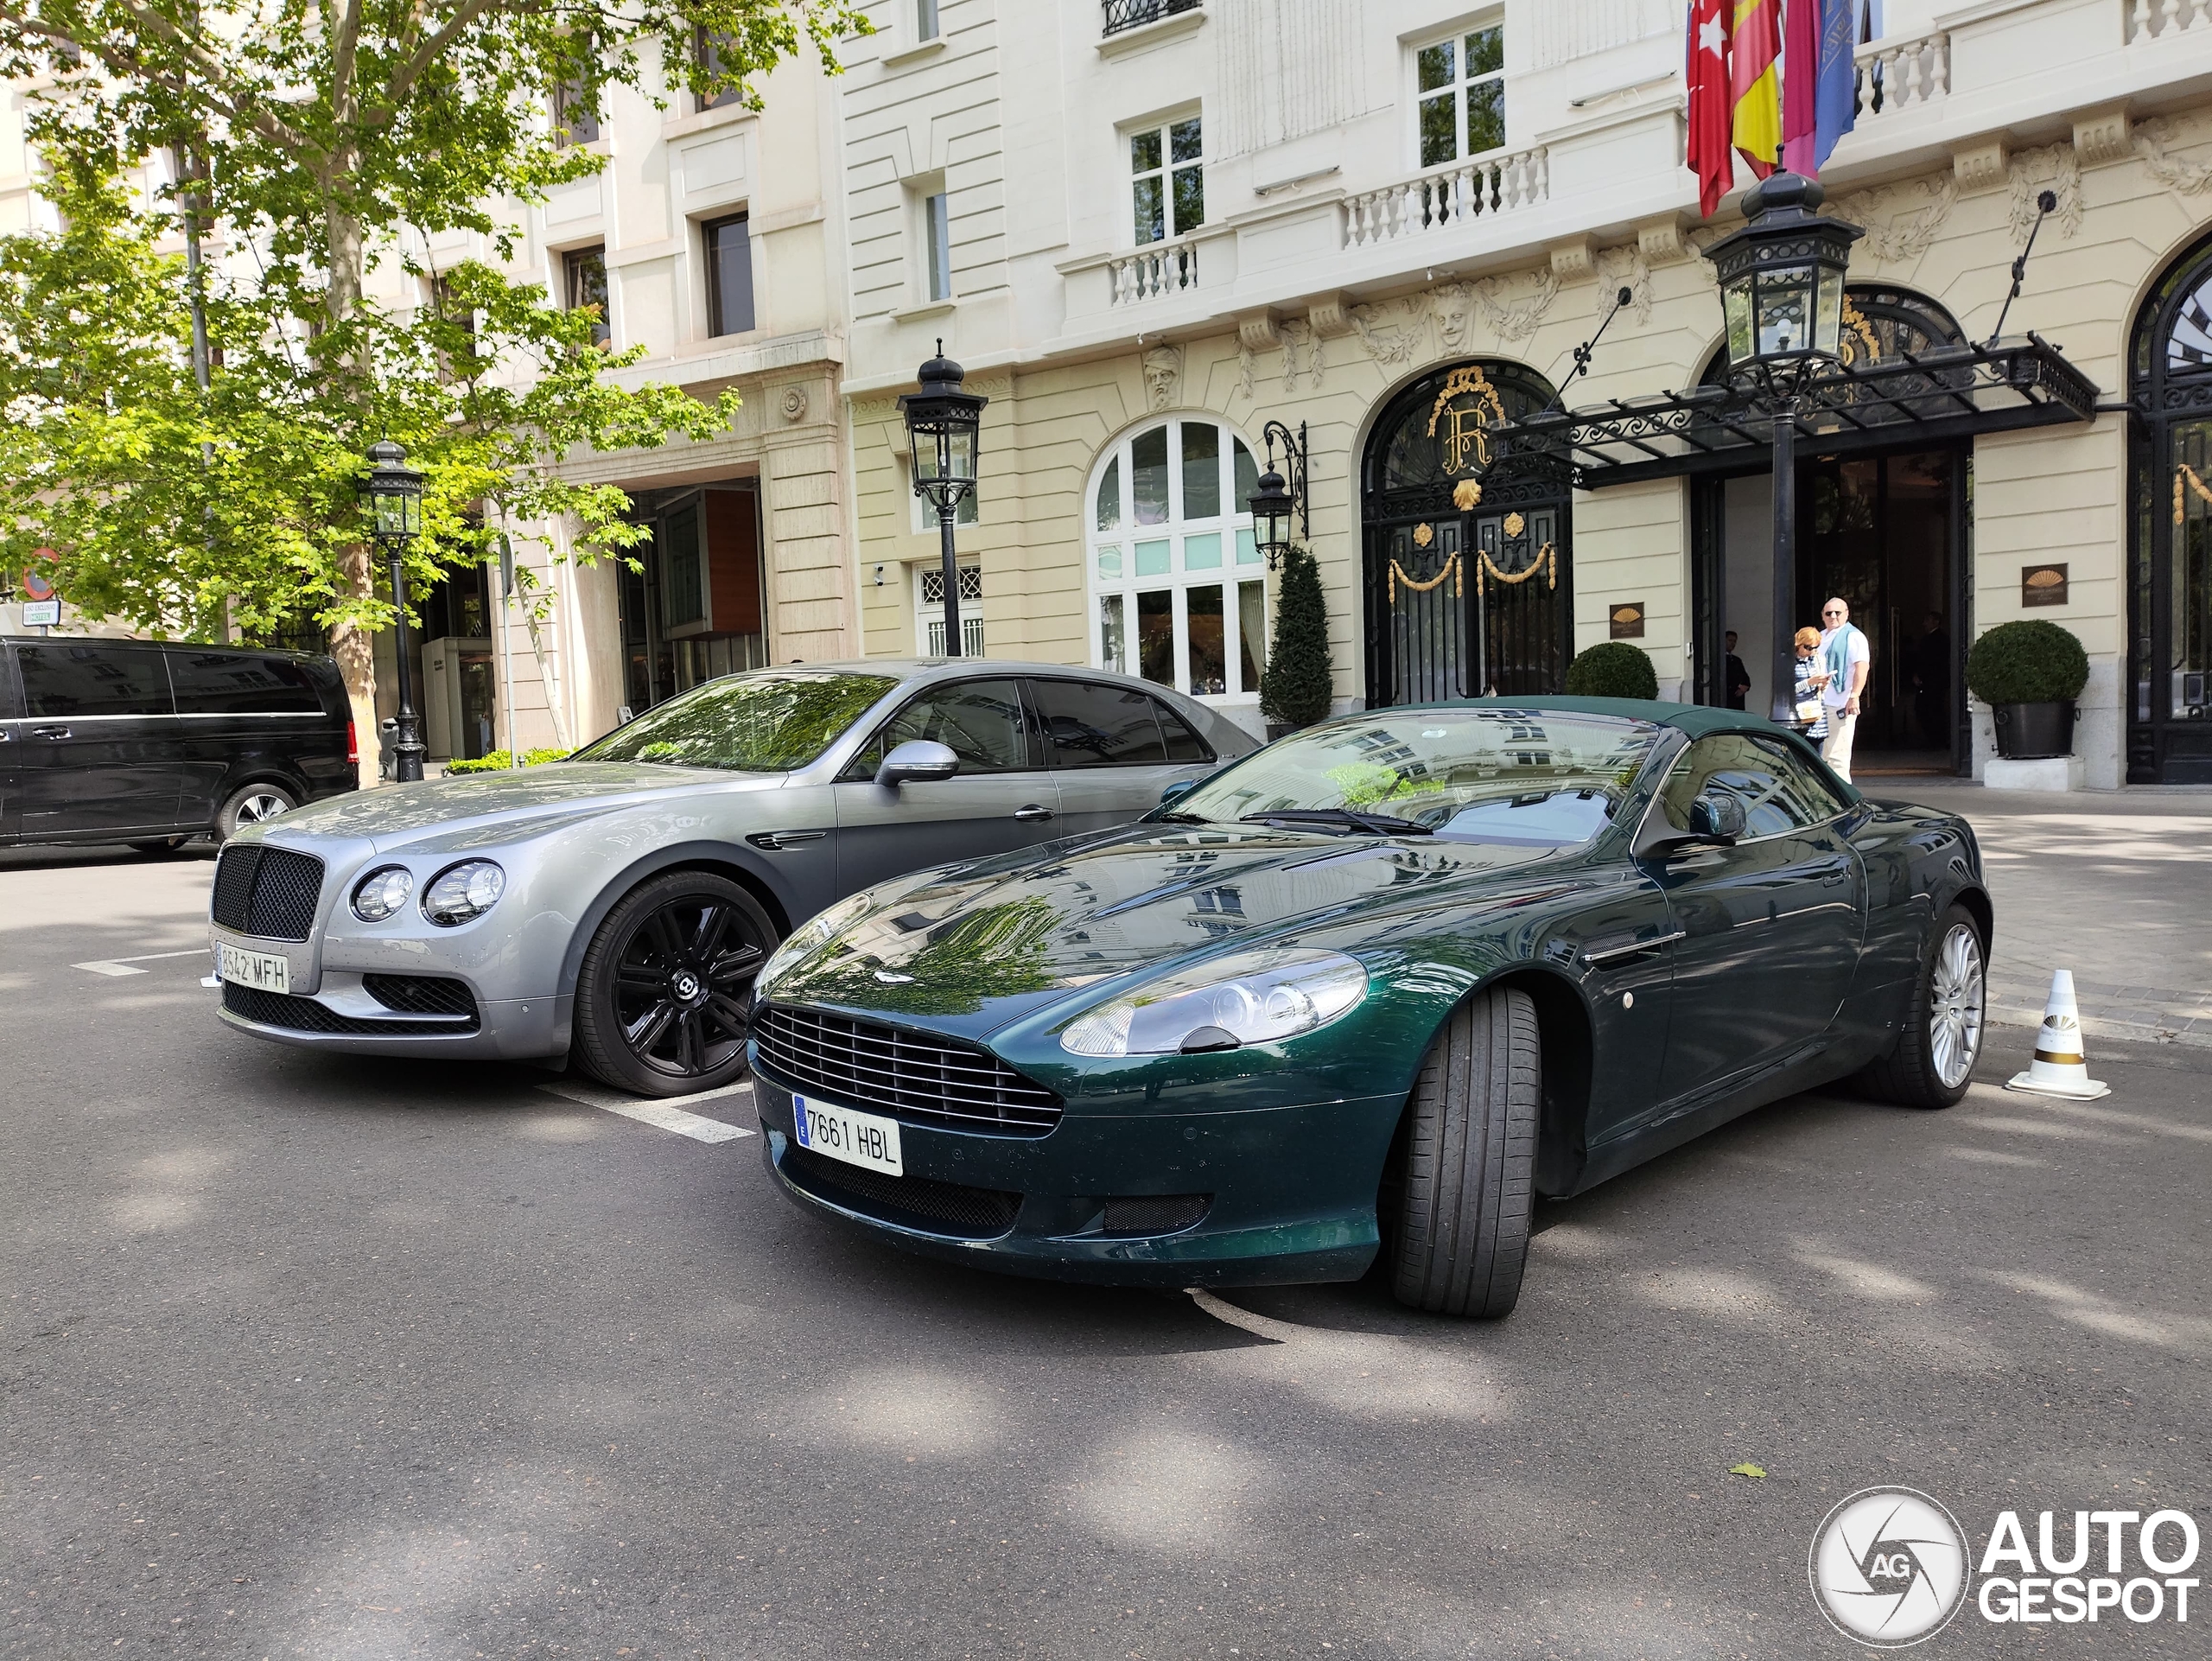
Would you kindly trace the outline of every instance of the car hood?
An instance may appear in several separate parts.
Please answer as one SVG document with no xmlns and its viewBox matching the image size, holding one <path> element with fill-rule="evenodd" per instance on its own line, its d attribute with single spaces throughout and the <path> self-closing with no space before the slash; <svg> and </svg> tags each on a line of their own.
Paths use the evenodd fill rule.
<svg viewBox="0 0 2212 1661">
<path fill-rule="evenodd" d="M 1251 827 L 1189 828 L 1146 824 L 923 874 L 874 890 L 872 910 L 778 980 L 768 996 L 893 1018 L 919 1017 L 933 1028 L 977 1038 L 1071 993 L 1215 947 L 1274 939 L 1307 926 L 1332 928 L 1365 912 L 1450 892 L 1462 904 L 1467 885 L 1496 885 L 1501 901 L 1535 880 L 1547 892 L 1569 878 L 1564 865 L 1580 854 L 1420 839 L 1375 840 Z"/>
<path fill-rule="evenodd" d="M 462 832 L 509 833 L 518 839 L 548 826 L 677 795 L 776 788 L 785 781 L 785 774 L 751 774 L 638 763 L 585 761 L 548 764 L 505 772 L 389 786 L 338 797 L 289 812 L 270 827 L 283 829 L 288 842 L 302 835 L 371 842 L 381 853 L 430 833 L 443 837 Z"/>
</svg>

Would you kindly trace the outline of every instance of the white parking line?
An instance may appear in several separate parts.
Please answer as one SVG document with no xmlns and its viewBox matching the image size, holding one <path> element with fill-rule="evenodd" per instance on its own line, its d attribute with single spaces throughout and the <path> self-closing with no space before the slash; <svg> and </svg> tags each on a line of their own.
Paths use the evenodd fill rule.
<svg viewBox="0 0 2212 1661">
<path fill-rule="evenodd" d="M 749 1083 L 685 1096 L 655 1099 L 636 1098 L 590 1084 L 564 1080 L 537 1086 L 545 1092 L 708 1143 L 717 1143 L 753 1136 L 753 1130 L 684 1111 L 681 1104 L 697 1103 L 752 1093 Z"/>
<path fill-rule="evenodd" d="M 200 946 L 181 951 L 156 953 L 110 960 L 99 960 L 73 964 L 72 967 L 101 975 L 116 977 L 148 973 L 145 970 L 127 966 L 136 963 L 161 959 L 207 954 L 208 947 Z"/>
</svg>

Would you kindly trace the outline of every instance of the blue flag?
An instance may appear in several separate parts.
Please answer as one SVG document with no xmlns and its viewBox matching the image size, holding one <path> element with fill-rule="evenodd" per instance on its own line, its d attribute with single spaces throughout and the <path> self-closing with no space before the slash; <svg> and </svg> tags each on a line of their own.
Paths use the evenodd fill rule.
<svg viewBox="0 0 2212 1661">
<path fill-rule="evenodd" d="M 1816 83 L 1814 168 L 1824 165 L 1842 135 L 1853 129 L 1857 97 L 1854 50 L 1862 37 L 1862 14 L 1868 31 L 1879 30 L 1878 0 L 1796 0 L 1796 3 L 1818 5 L 1820 19 Z M 1871 31 L 1865 38 L 1878 37 Z"/>
</svg>

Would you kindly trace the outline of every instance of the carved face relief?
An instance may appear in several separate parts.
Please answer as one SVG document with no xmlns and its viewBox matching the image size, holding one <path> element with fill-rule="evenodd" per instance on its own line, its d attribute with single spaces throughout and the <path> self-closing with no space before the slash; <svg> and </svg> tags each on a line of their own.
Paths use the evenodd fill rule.
<svg viewBox="0 0 2212 1661">
<path fill-rule="evenodd" d="M 1182 366 L 1181 348 L 1170 346 L 1153 347 L 1146 353 L 1142 360 L 1142 372 L 1149 407 L 1155 412 L 1167 410 L 1174 403 Z"/>
<path fill-rule="evenodd" d="M 1473 322 L 1473 304 L 1471 292 L 1465 285 L 1455 284 L 1439 289 L 1432 296 L 1441 350 L 1447 355 L 1459 355 L 1470 348 Z"/>
</svg>

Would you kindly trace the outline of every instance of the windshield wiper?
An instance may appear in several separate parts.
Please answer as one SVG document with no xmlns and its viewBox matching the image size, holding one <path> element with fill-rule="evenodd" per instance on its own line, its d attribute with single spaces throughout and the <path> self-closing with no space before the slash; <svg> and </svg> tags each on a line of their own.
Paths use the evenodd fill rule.
<svg viewBox="0 0 2212 1661">
<path fill-rule="evenodd" d="M 1386 814 L 1370 813 L 1343 807 L 1316 809 L 1283 809 L 1243 816 L 1240 822 L 1263 824 L 1281 823 L 1295 826 L 1335 826 L 1361 830 L 1377 836 L 1429 836 L 1434 834 L 1429 826 Z"/>
<path fill-rule="evenodd" d="M 1215 823 L 1203 816 L 1179 811 L 1162 811 L 1152 816 L 1151 822 L 1156 823 L 1190 825 L 1203 825 Z"/>
</svg>

